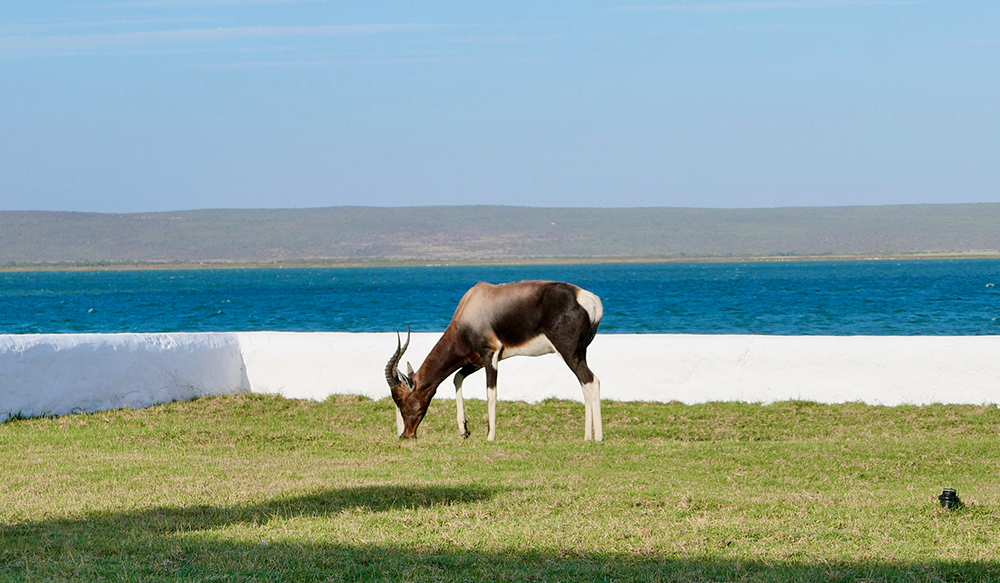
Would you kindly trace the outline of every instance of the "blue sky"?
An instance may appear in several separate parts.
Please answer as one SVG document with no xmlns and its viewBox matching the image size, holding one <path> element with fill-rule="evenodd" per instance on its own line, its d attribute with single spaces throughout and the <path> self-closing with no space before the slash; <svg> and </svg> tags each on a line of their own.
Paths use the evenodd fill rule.
<svg viewBox="0 0 1000 583">
<path fill-rule="evenodd" d="M 363 205 L 499 204 L 541 206 L 762 207 L 1000 201 L 1000 2 L 951 0 L 847 0 L 484 2 L 396 2 L 336 0 L 8 0 L 0 4 L 0 210 L 54 210 L 128 212 L 206 208 L 273 208 Z"/>
</svg>

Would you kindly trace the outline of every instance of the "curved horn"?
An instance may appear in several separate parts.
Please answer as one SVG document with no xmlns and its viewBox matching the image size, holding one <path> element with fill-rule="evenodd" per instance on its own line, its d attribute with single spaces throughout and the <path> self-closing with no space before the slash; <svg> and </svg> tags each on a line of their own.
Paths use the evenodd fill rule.
<svg viewBox="0 0 1000 583">
<path fill-rule="evenodd" d="M 385 368 L 385 376 L 390 388 L 392 388 L 404 382 L 397 367 L 398 363 L 408 346 L 410 339 L 410 331 L 408 326 L 407 335 L 407 339 L 406 343 L 401 345 L 401 341 L 399 333 L 397 331 L 397 348 L 395 352 L 388 362 Z"/>
<path fill-rule="evenodd" d="M 398 331 L 397 333 L 397 348 L 395 352 L 388 362 L 385 368 L 385 376 L 390 388 L 394 387 L 401 383 L 397 371 L 397 364 L 402 355 L 401 342 Z"/>
</svg>

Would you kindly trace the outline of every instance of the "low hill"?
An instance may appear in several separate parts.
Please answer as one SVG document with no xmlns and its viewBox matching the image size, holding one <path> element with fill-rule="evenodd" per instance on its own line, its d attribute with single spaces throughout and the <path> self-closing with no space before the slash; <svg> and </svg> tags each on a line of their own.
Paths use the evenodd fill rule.
<svg viewBox="0 0 1000 583">
<path fill-rule="evenodd" d="M 0 266 L 194 263 L 266 264 L 271 263 L 416 263 L 605 260 L 664 260 L 697 258 L 832 257 L 947 255 L 1000 255 L 1000 203 L 978 204 L 776 208 L 770 209 L 612 208 L 554 208 L 470 206 L 391 208 L 377 207 L 337 207 L 306 209 L 209 210 L 130 214 L 55 212 L 0 212 Z"/>
</svg>

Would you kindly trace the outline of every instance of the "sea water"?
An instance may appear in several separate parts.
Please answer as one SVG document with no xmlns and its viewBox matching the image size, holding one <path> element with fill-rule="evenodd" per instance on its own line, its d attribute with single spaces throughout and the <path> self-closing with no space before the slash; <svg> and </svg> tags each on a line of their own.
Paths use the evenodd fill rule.
<svg viewBox="0 0 1000 583">
<path fill-rule="evenodd" d="M 979 335 L 1000 333 L 1000 260 L 754 262 L 446 267 L 89 271 L 0 272 L 0 334 L 35 333 L 221 331 L 397 331 L 443 331 L 464 291 L 479 281 L 500 282 L 528 279 L 552 279 L 572 282 L 601 296 L 605 308 L 602 333 L 665 333 L 805 335 Z"/>
</svg>

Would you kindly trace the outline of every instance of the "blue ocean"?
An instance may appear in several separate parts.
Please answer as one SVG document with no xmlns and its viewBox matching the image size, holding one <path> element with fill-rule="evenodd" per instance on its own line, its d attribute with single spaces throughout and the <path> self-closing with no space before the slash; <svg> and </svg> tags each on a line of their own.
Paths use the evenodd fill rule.
<svg viewBox="0 0 1000 583">
<path fill-rule="evenodd" d="M 600 330 L 605 333 L 673 333 L 803 335 L 983 335 L 1000 333 L 1000 260 L 861 261 L 502 266 L 110 271 L 0 273 L 0 334 L 37 333 L 223 331 L 397 331 L 443 331 L 463 293 L 478 281 L 500 282 L 527 279 L 552 279 L 572 282 L 601 296 L 606 311 Z"/>
</svg>

